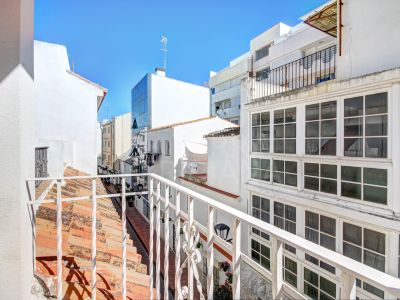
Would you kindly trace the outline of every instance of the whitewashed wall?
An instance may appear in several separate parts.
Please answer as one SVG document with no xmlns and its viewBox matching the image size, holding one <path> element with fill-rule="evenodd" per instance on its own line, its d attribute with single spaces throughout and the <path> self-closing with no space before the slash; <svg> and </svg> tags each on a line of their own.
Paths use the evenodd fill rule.
<svg viewBox="0 0 400 300">
<path fill-rule="evenodd" d="M 96 174 L 97 158 L 97 97 L 103 93 L 100 89 L 68 72 L 69 66 L 67 51 L 65 46 L 35 41 L 35 96 L 36 100 L 35 111 L 36 120 L 35 133 L 36 139 L 35 146 L 49 146 L 48 153 L 49 157 L 48 168 L 49 175 L 54 176 L 62 175 L 64 167 L 67 164 L 90 174 Z"/>
<path fill-rule="evenodd" d="M 342 51 L 342 56 L 338 58 L 337 79 L 343 79 L 360 76 L 379 71 L 400 67 L 400 57 L 399 53 L 400 41 L 400 30 L 399 26 L 400 6 L 400 1 L 396 0 L 387 0 L 383 1 L 369 0 L 342 0 L 343 4 L 342 8 L 343 12 Z"/>
<path fill-rule="evenodd" d="M 113 149 L 114 161 L 122 154 L 130 149 L 132 145 L 131 142 L 131 137 L 132 117 L 130 112 L 113 118 Z"/>
</svg>

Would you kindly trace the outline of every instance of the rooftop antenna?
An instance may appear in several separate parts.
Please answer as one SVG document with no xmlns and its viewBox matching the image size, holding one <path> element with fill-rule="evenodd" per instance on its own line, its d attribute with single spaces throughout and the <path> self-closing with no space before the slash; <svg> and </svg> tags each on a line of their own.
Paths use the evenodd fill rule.
<svg viewBox="0 0 400 300">
<path fill-rule="evenodd" d="M 166 72 L 167 56 L 167 44 L 168 40 L 166 36 L 164 34 L 161 38 L 161 42 L 163 46 L 161 50 L 164 52 L 164 69 Z"/>
</svg>

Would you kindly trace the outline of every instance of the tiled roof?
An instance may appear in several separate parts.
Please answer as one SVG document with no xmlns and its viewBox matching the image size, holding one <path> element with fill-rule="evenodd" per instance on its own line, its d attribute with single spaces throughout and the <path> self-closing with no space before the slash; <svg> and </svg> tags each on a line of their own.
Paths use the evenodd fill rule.
<svg viewBox="0 0 400 300">
<path fill-rule="evenodd" d="M 91 295 L 91 215 L 91 200 L 79 200 L 81 201 L 63 202 L 62 207 L 62 219 L 63 223 L 62 230 L 63 239 L 62 243 L 63 255 L 63 299 L 85 299 Z M 111 198 L 102 198 L 97 200 L 97 288 L 97 299 L 120 299 L 122 295 L 121 269 L 122 257 L 121 220 Z M 41 204 L 36 215 L 36 258 L 37 264 L 36 273 L 47 286 L 50 294 L 54 294 L 56 285 L 57 262 L 56 207 L 55 203 Z M 137 251 L 134 240 L 130 239 L 127 243 L 127 296 L 131 299 L 149 299 L 149 277 L 147 273 L 147 266 L 142 263 L 142 257 Z M 67 180 L 62 187 L 62 197 L 77 197 L 91 195 L 91 180 L 80 180 Z M 88 175 L 68 167 L 65 171 L 65 176 Z M 98 178 L 97 183 L 97 194 L 107 194 L 106 189 Z M 44 199 L 56 199 L 56 189 L 54 185 Z"/>
<path fill-rule="evenodd" d="M 217 131 L 209 133 L 204 136 L 204 138 L 213 137 L 223 137 L 232 136 L 236 136 L 240 135 L 240 127 L 238 126 L 236 127 L 232 127 Z"/>
<path fill-rule="evenodd" d="M 180 126 L 193 123 L 200 122 L 206 120 L 217 118 L 218 117 L 212 116 L 210 117 L 201 118 L 187 121 L 186 121 L 174 123 L 163 126 L 158 127 L 147 130 L 149 132 L 165 129 L 172 128 L 179 126 Z"/>
</svg>

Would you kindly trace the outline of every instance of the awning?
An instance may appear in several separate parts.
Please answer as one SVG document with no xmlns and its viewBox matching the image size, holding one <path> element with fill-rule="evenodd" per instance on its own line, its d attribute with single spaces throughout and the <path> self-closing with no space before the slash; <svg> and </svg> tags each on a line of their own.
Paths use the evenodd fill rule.
<svg viewBox="0 0 400 300">
<path fill-rule="evenodd" d="M 318 8 L 309 14 L 304 18 L 304 23 L 305 23 L 332 36 L 337 37 L 337 1 L 335 0 L 334 1 L 330 1 L 322 6 Z"/>
</svg>

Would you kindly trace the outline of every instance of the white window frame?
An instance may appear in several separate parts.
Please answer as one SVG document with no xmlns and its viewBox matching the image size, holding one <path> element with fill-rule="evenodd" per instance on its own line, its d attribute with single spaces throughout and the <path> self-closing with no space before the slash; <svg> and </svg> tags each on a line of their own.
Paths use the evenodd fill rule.
<svg viewBox="0 0 400 300">
<path fill-rule="evenodd" d="M 270 134 L 271 143 L 270 144 L 271 153 L 278 155 L 287 156 L 296 156 L 298 151 L 298 144 L 297 146 L 298 138 L 298 125 L 299 119 L 298 115 L 299 109 L 299 105 L 292 105 L 294 106 L 282 107 L 284 108 L 274 109 L 270 115 L 270 119 L 272 123 L 272 127 L 270 127 L 270 133 L 272 128 L 273 135 Z M 286 138 L 286 125 L 294 125 L 296 133 L 294 138 Z M 295 153 L 286 153 L 286 140 L 295 140 Z M 294 109 L 296 110 L 295 117 L 295 121 L 290 122 L 286 122 L 286 110 Z M 283 122 L 275 124 L 275 112 L 283 110 Z M 275 138 L 275 126 L 283 126 L 283 138 Z M 280 140 L 283 142 L 283 146 L 284 152 L 276 152 L 275 147 L 275 140 Z M 272 148 L 271 147 L 272 142 Z"/>
<path fill-rule="evenodd" d="M 271 160 L 270 170 L 271 168 L 270 183 L 274 185 L 281 186 L 292 189 L 297 189 L 299 185 L 299 176 L 300 172 L 299 163 L 297 160 L 286 159 L 278 157 L 276 157 Z M 296 165 L 297 173 L 286 172 L 285 167 L 286 169 L 286 162 L 292 162 L 296 163 Z M 285 183 L 286 179 L 285 175 L 287 174 L 292 175 L 296 175 L 296 185 L 289 185 Z M 273 177 L 275 172 L 283 174 L 284 178 L 284 183 L 279 183 L 274 181 Z M 283 161 L 284 163 L 284 167 L 283 172 L 281 171 L 275 171 L 274 168 L 275 161 Z"/>
<path fill-rule="evenodd" d="M 324 163 L 326 162 L 316 160 L 312 161 L 308 161 L 304 160 L 302 166 L 303 167 L 302 172 L 303 176 L 302 177 L 302 189 L 313 193 L 318 193 L 330 196 L 340 196 L 339 193 L 339 186 L 340 182 L 339 180 L 340 176 L 339 176 L 341 169 L 337 164 L 334 164 L 334 162 L 330 163 Z M 322 177 L 321 174 L 321 165 L 329 165 L 336 166 L 337 174 L 336 179 L 334 179 L 326 177 Z M 336 194 L 324 192 L 325 191 L 321 191 L 321 180 L 325 180 L 336 181 Z M 318 191 L 310 189 L 305 188 L 305 177 L 310 177 L 318 179 L 319 185 L 319 189 Z M 305 164 L 317 164 L 319 169 L 319 176 L 310 175 L 306 175 L 305 170 Z"/>
<path fill-rule="evenodd" d="M 267 111 L 256 112 L 251 114 L 250 117 L 250 129 L 251 127 L 250 134 L 250 145 L 251 153 L 256 153 L 267 154 L 271 153 L 271 146 L 272 148 L 271 140 L 271 129 L 274 129 L 271 125 L 271 118 L 272 112 L 267 110 Z M 264 127 L 268 126 L 269 132 L 269 137 L 265 139 L 261 138 L 262 127 L 266 126 Z M 266 124 L 261 124 L 261 115 L 266 113 L 269 115 L 269 122 Z M 262 141 L 268 141 L 268 151 L 261 151 L 261 145 Z M 260 115 L 260 124 L 256 125 L 253 125 L 253 116 L 255 115 Z M 258 141 L 260 144 L 260 151 L 254 151 L 253 148 L 253 141 Z M 253 138 L 253 128 L 259 128 L 259 138 Z"/>
</svg>

